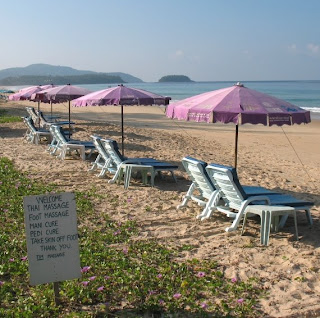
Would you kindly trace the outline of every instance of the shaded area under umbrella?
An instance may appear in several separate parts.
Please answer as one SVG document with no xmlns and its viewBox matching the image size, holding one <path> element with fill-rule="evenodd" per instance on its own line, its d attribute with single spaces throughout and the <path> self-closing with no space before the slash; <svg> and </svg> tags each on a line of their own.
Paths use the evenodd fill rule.
<svg viewBox="0 0 320 318">
<path fill-rule="evenodd" d="M 236 123 L 234 167 L 237 168 L 238 136 L 238 125 L 247 124 L 262 124 L 266 126 L 279 125 L 277 126 L 298 124 L 311 122 L 310 116 L 310 112 L 303 109 L 288 102 L 266 94 L 244 87 L 240 82 L 234 86 L 205 93 L 188 98 L 169 105 L 166 110 L 166 116 L 180 120 L 213 123 L 219 122 L 224 123 Z"/>
<path fill-rule="evenodd" d="M 114 106 L 121 105 L 121 124 L 122 146 L 122 155 L 124 155 L 124 119 L 123 106 L 146 105 L 166 105 L 169 103 L 170 97 L 166 97 L 149 92 L 144 90 L 133 88 L 127 87 L 121 84 L 121 85 L 103 90 L 98 91 L 73 100 L 72 105 L 80 107 L 83 106 Z"/>
</svg>

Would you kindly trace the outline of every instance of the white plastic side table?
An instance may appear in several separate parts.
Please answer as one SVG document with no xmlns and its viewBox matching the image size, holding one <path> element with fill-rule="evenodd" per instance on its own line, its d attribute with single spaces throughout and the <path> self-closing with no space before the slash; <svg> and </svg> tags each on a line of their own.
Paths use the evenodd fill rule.
<svg viewBox="0 0 320 318">
<path fill-rule="evenodd" d="M 148 173 L 150 173 L 151 177 L 150 183 L 151 181 L 151 183 L 152 188 L 154 185 L 155 171 L 153 166 L 148 165 L 128 164 L 130 163 L 126 164 L 122 166 L 124 178 L 124 188 L 126 189 L 129 187 L 132 174 L 135 171 L 140 171 L 142 176 L 142 182 L 145 184 L 149 183 L 148 182 Z M 122 173 L 121 172 L 119 178 L 121 178 Z"/>
<path fill-rule="evenodd" d="M 256 214 L 260 216 L 261 220 L 260 240 L 261 244 L 268 246 L 269 242 L 270 229 L 273 227 L 273 230 L 276 231 L 278 230 L 279 222 L 279 216 L 289 215 L 293 215 L 294 219 L 296 236 L 296 240 L 298 240 L 298 229 L 297 224 L 296 211 L 293 207 L 281 206 L 254 205 L 250 205 L 246 208 L 245 212 L 241 234 L 242 235 L 244 231 L 245 224 L 248 216 L 248 214 Z"/>
<path fill-rule="evenodd" d="M 69 150 L 78 150 L 80 154 L 81 159 L 84 160 L 85 160 L 85 146 L 80 144 L 69 144 L 67 143 L 62 146 L 61 156 L 60 154 L 62 160 L 64 160 L 66 155 L 66 152 Z"/>
</svg>

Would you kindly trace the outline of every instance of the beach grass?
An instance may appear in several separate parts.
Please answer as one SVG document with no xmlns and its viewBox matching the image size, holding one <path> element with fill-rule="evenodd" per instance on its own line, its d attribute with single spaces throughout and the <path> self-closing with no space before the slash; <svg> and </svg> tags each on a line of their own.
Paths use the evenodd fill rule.
<svg viewBox="0 0 320 318">
<path fill-rule="evenodd" d="M 241 281 L 235 277 L 231 279 L 225 278 L 221 267 L 215 261 L 194 259 L 182 262 L 177 261 L 176 256 L 182 251 L 168 248 L 152 240 L 139 240 L 139 224 L 133 219 L 123 222 L 113 220 L 106 214 L 96 213 L 95 205 L 104 200 L 113 200 L 115 204 L 126 206 L 132 204 L 130 197 L 124 200 L 106 195 L 99 195 L 94 187 L 88 192 L 76 192 L 81 267 L 82 279 L 61 282 L 60 287 L 61 304 L 57 306 L 54 302 L 53 284 L 29 286 L 28 264 L 24 223 L 23 196 L 65 191 L 62 187 L 53 184 L 45 185 L 32 179 L 25 173 L 19 172 L 14 166 L 13 162 L 6 158 L 0 158 L 0 223 L 2 227 L 0 234 L 0 316 L 5 317 L 215 317 L 258 317 L 260 312 L 256 306 L 259 298 L 264 296 L 258 280 L 253 278 L 245 282 Z M 181 246 L 182 250 L 191 250 L 191 245 Z"/>
<path fill-rule="evenodd" d="M 5 110 L 1 110 L 0 108 L 0 123 L 6 123 L 19 122 L 21 121 L 21 117 L 16 116 L 8 115 L 8 112 Z"/>
</svg>

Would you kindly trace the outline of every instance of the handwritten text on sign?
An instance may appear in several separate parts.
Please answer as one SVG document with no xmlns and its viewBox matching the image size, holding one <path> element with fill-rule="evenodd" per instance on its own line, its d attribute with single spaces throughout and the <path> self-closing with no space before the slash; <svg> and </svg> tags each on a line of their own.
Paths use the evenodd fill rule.
<svg viewBox="0 0 320 318">
<path fill-rule="evenodd" d="M 77 278 L 81 276 L 80 269 L 79 247 L 77 229 L 77 220 L 75 198 L 73 193 L 61 193 L 57 194 L 50 194 L 24 197 L 25 222 L 28 254 L 30 279 L 30 284 L 34 285 Z"/>
</svg>

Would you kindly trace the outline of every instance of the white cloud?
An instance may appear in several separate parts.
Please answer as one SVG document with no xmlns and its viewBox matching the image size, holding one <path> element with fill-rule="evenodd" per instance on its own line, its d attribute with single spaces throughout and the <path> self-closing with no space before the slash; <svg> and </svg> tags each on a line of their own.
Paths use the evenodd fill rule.
<svg viewBox="0 0 320 318">
<path fill-rule="evenodd" d="M 310 43 L 307 45 L 307 49 L 309 52 L 310 53 L 314 55 L 316 55 L 320 53 L 320 45 L 312 44 L 314 43 Z"/>
<path fill-rule="evenodd" d="M 175 61 L 179 60 L 183 60 L 185 59 L 185 55 L 184 51 L 180 50 L 182 49 L 178 49 L 175 51 L 170 53 L 169 56 L 168 56 L 170 60 L 174 60 Z"/>
<path fill-rule="evenodd" d="M 287 48 L 289 52 L 293 53 L 297 53 L 297 45 L 295 44 L 289 44 Z"/>
<path fill-rule="evenodd" d="M 174 57 L 179 57 L 177 58 L 182 57 L 184 56 L 184 52 L 181 50 L 177 50 L 174 55 L 176 56 Z"/>
</svg>

